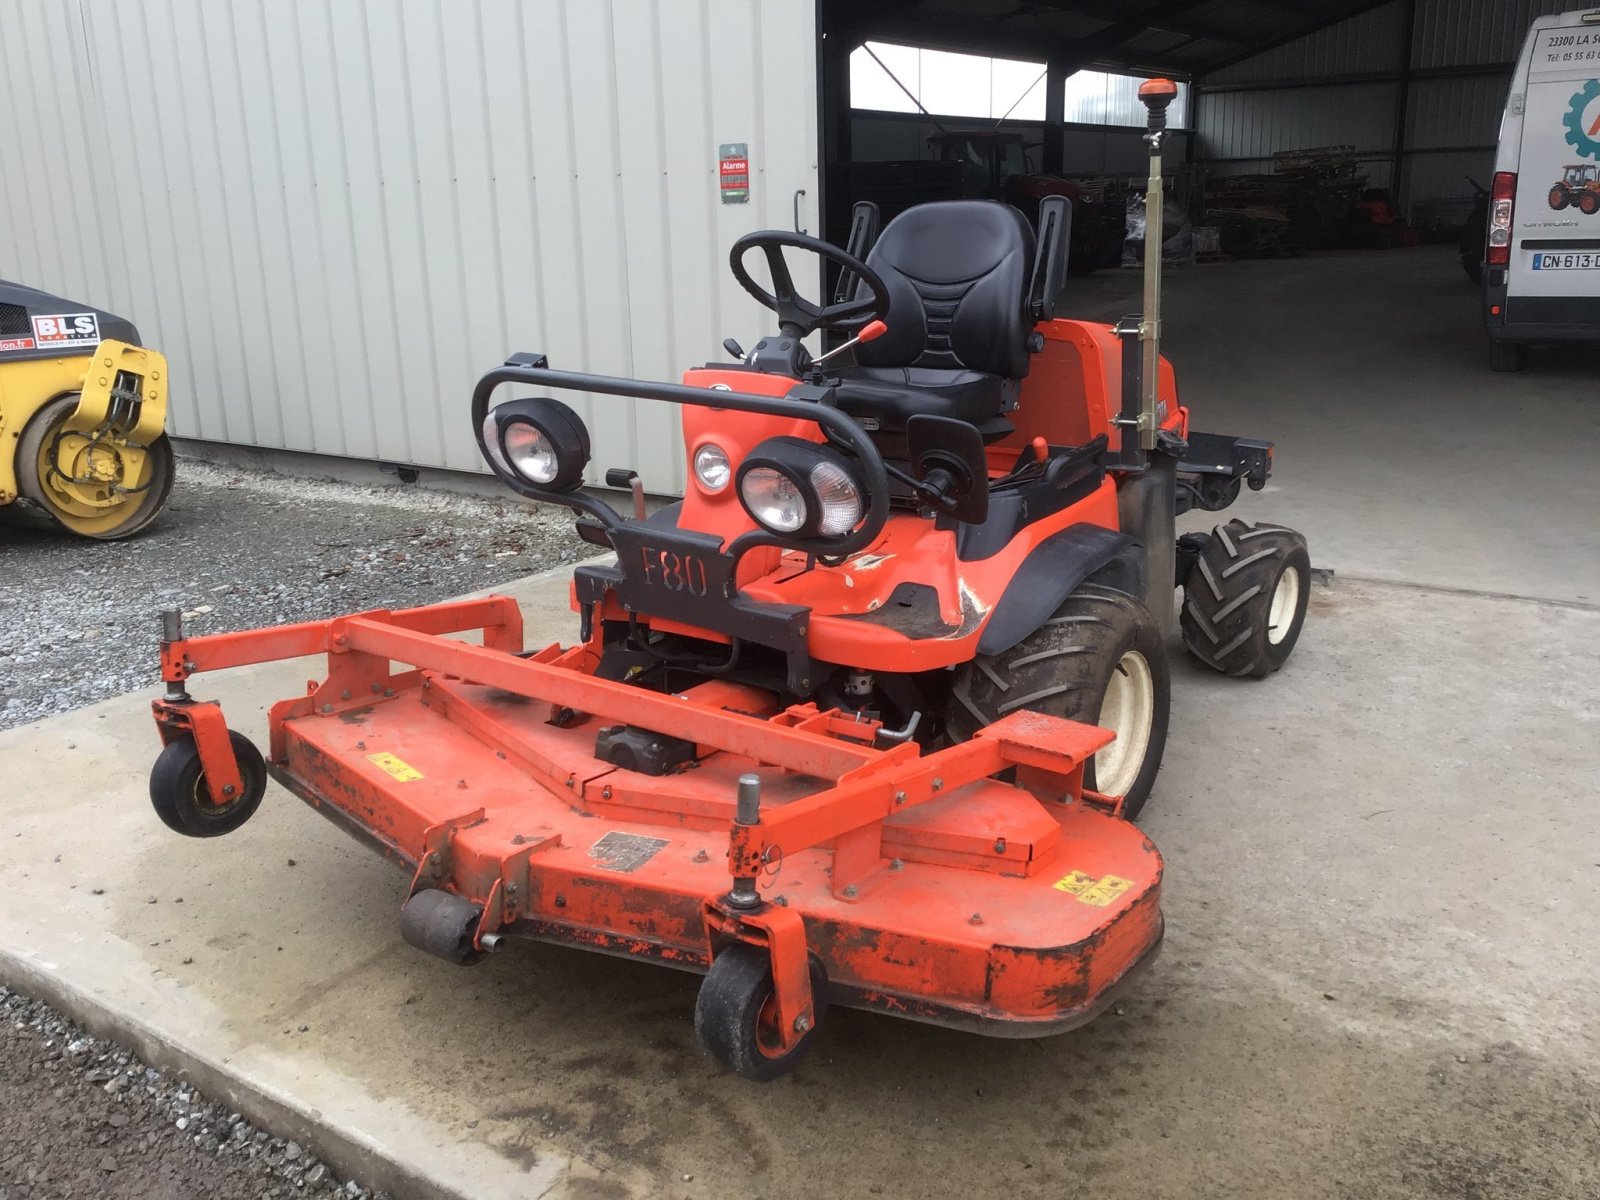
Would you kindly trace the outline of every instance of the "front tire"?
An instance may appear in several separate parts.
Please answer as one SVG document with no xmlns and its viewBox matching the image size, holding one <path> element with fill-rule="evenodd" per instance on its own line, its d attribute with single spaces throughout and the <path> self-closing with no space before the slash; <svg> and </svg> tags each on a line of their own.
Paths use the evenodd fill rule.
<svg viewBox="0 0 1600 1200">
<path fill-rule="evenodd" d="M 159 819 L 175 832 L 193 838 L 208 838 L 230 833 L 244 824 L 257 811 L 265 792 L 267 776 L 264 760 L 258 749 L 244 734 L 228 731 L 243 785 L 243 792 L 220 806 L 211 800 L 194 735 L 183 733 L 165 746 L 152 768 L 149 781 L 150 799 Z"/>
<path fill-rule="evenodd" d="M 1267 525 L 1251 525 L 1236 519 L 1214 529 L 1184 581 L 1184 602 L 1180 623 L 1185 644 L 1195 658 L 1223 674 L 1262 678 L 1281 668 L 1293 650 L 1303 627 L 1310 592 L 1310 562 L 1304 536 L 1290 529 Z"/>
<path fill-rule="evenodd" d="M 826 1004 L 827 977 L 821 964 L 814 955 L 810 956 L 813 1019 L 811 1026 L 793 1047 L 784 1052 L 772 1027 L 777 1010 L 770 961 L 764 949 L 742 943 L 724 948 L 713 960 L 696 998 L 695 1030 L 706 1052 L 723 1067 L 755 1082 L 770 1082 L 792 1071 L 813 1046 Z"/>
<path fill-rule="evenodd" d="M 1560 211 L 1566 208 L 1571 203 L 1571 198 L 1565 187 L 1557 185 L 1551 188 L 1548 197 L 1548 205 L 1552 210 Z"/>
<path fill-rule="evenodd" d="M 1144 605 L 1126 593 L 1086 583 L 1068 597 L 1046 624 L 1009 650 L 993 656 L 980 656 L 957 671 L 946 716 L 947 729 L 952 740 L 961 741 L 1016 709 L 1024 709 L 1111 728 L 1118 738 L 1085 765 L 1085 786 L 1097 791 L 1124 797 L 1123 815 L 1134 819 L 1150 796 L 1164 751 L 1170 711 L 1170 674 L 1162 631 Z"/>
</svg>

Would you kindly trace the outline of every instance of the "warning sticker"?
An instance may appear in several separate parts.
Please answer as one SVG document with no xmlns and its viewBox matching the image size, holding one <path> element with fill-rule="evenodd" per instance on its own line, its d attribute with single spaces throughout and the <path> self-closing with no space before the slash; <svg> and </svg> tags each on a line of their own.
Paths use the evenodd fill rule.
<svg viewBox="0 0 1600 1200">
<path fill-rule="evenodd" d="M 1098 878 L 1082 871 L 1074 870 L 1052 885 L 1054 889 L 1069 893 L 1084 903 L 1096 907 L 1106 907 L 1134 885 L 1131 880 L 1109 874 Z"/>
<path fill-rule="evenodd" d="M 600 869 L 627 873 L 631 873 L 643 865 L 670 843 L 666 840 L 618 832 L 609 832 L 589 848 L 589 856 Z"/>
<path fill-rule="evenodd" d="M 35 343 L 33 337 L 10 337 L 8 338 L 0 338 L 0 353 L 35 349 Z"/>
<path fill-rule="evenodd" d="M 368 760 L 400 782 L 411 782 L 425 778 L 423 773 L 396 756 L 385 752 L 381 752 L 367 755 Z"/>
</svg>

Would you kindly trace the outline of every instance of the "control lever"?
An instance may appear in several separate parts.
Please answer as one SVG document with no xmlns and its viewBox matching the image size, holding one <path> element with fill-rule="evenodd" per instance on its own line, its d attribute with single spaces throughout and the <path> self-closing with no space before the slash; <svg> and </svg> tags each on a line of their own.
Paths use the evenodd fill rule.
<svg viewBox="0 0 1600 1200">
<path fill-rule="evenodd" d="M 724 339 L 722 343 L 723 348 L 735 359 L 739 361 L 745 361 L 746 355 L 738 341 L 731 337 Z"/>
<path fill-rule="evenodd" d="M 637 472 L 626 468 L 611 468 L 606 471 L 605 480 L 607 486 L 620 489 L 625 488 L 631 490 L 633 500 L 634 518 L 642 522 L 646 517 L 646 512 L 643 483 Z"/>
<path fill-rule="evenodd" d="M 869 322 L 853 337 L 832 350 L 813 360 L 813 367 L 818 367 L 823 363 L 860 343 L 874 340 L 880 337 L 888 331 L 886 323 L 878 319 Z"/>
</svg>

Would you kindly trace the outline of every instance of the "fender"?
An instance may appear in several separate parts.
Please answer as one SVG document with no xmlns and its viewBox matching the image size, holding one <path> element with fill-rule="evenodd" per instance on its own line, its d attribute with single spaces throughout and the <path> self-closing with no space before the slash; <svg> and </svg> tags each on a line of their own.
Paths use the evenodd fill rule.
<svg viewBox="0 0 1600 1200">
<path fill-rule="evenodd" d="M 1048 538 L 1029 553 L 1006 588 L 983 629 L 976 651 L 990 657 L 1010 649 L 1044 624 L 1072 591 L 1092 576 L 1101 575 L 1100 582 L 1139 598 L 1143 589 L 1143 545 L 1126 534 L 1092 524 L 1077 523 Z"/>
</svg>

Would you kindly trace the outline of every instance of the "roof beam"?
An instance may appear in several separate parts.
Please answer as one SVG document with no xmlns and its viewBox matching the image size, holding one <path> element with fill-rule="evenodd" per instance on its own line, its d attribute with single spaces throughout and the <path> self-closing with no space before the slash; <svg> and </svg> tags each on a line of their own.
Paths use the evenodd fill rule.
<svg viewBox="0 0 1600 1200">
<path fill-rule="evenodd" d="M 1278 36 L 1242 52 L 1210 63 L 1197 73 L 1201 75 L 1228 67 L 1383 6 L 1393 0 L 1359 0 L 1359 2 L 1348 6 L 1336 14 L 1330 15 L 1323 10 L 1311 20 L 1298 25 Z M 1267 0 L 1250 0 L 1271 6 Z M 1296 9 L 1310 13 L 1310 9 L 1301 9 L 1295 4 Z"/>
<path fill-rule="evenodd" d="M 1146 26 L 1149 30 L 1167 32 L 1188 37 L 1192 40 L 1203 39 L 1244 46 L 1249 44 L 1248 39 L 1238 32 L 1183 17 L 1167 17 L 1157 21 L 1148 21 Z M 1065 14 L 1075 15 L 1108 22 L 1121 21 L 1127 14 L 1126 7 L 1111 0 L 1033 0 L 1034 6 Z"/>
</svg>

